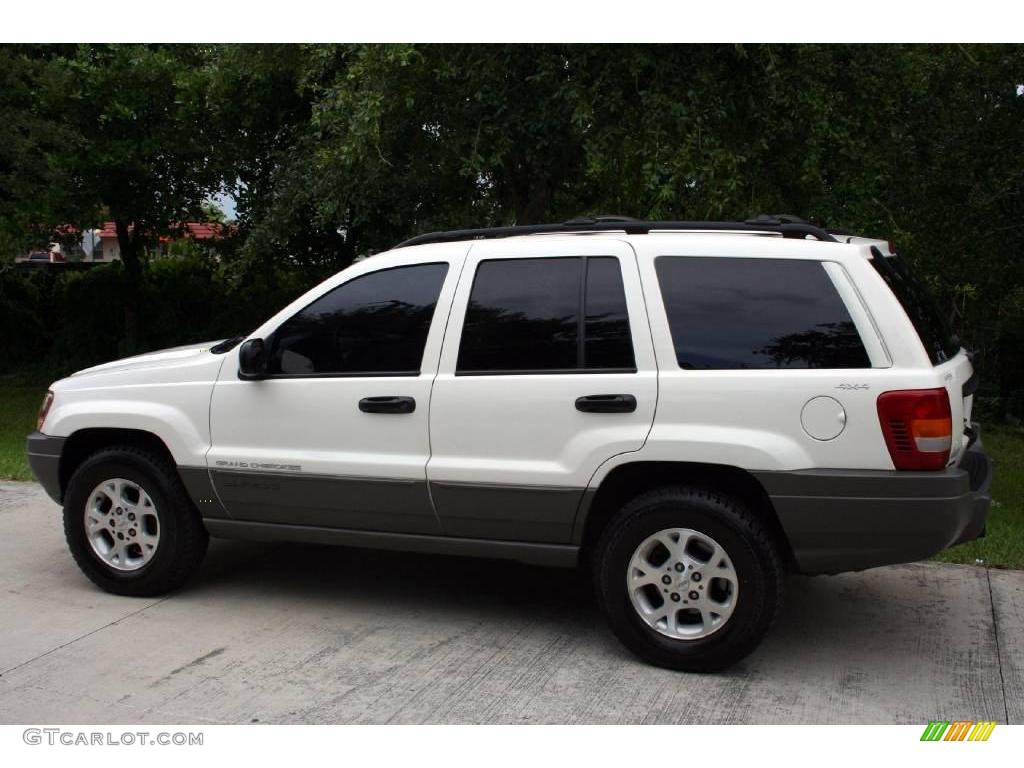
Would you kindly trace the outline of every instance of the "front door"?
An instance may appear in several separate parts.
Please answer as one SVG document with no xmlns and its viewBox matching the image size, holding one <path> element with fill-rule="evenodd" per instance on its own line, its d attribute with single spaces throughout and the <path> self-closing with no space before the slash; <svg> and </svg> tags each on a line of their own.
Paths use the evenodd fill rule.
<svg viewBox="0 0 1024 768">
<path fill-rule="evenodd" d="M 437 258 L 389 257 L 386 266 L 370 259 L 350 268 L 254 333 L 264 339 L 269 353 L 268 375 L 254 382 L 238 378 L 237 349 L 223 367 L 211 403 L 211 447 L 207 459 L 214 487 L 234 520 L 409 533 L 440 533 L 426 485 L 425 468 L 429 453 L 428 426 L 429 401 L 447 314 L 466 245 L 436 248 Z"/>
<path fill-rule="evenodd" d="M 431 456 L 427 470 L 432 498 L 446 534 L 463 537 L 568 544 L 582 493 L 600 465 L 616 454 L 640 450 L 652 425 L 657 395 L 657 372 L 635 254 L 627 243 L 601 238 L 547 236 L 511 241 L 484 241 L 471 247 L 453 303 L 430 409 Z"/>
</svg>

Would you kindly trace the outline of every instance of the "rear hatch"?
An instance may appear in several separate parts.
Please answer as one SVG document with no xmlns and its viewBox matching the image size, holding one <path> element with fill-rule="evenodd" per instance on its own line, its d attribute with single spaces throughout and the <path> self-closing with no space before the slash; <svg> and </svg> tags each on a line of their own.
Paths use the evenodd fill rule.
<svg viewBox="0 0 1024 768">
<path fill-rule="evenodd" d="M 948 392 L 953 424 L 962 424 L 963 428 L 959 433 L 954 429 L 950 455 L 950 464 L 957 464 L 975 437 L 971 421 L 973 398 L 979 380 L 968 352 L 962 348 L 959 337 L 953 332 L 948 318 L 941 312 L 926 286 L 914 277 L 906 263 L 887 247 L 872 246 L 872 264 L 888 285 L 910 319 L 929 357 Z"/>
</svg>

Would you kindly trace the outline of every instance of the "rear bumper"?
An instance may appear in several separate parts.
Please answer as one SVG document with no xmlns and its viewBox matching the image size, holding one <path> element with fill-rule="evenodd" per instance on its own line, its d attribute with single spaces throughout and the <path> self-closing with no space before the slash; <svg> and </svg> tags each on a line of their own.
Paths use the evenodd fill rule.
<svg viewBox="0 0 1024 768">
<path fill-rule="evenodd" d="M 28 462 L 33 474 L 49 496 L 60 505 L 62 502 L 62 494 L 60 480 L 60 459 L 66 438 L 48 436 L 39 432 L 33 432 L 27 437 L 26 446 Z"/>
<path fill-rule="evenodd" d="M 836 573 L 924 559 L 948 547 L 978 538 L 984 531 L 991 502 L 992 463 L 976 440 L 957 465 L 940 472 L 825 470 L 756 473 L 772 501 L 792 549 L 798 570 L 803 573 Z"/>
</svg>

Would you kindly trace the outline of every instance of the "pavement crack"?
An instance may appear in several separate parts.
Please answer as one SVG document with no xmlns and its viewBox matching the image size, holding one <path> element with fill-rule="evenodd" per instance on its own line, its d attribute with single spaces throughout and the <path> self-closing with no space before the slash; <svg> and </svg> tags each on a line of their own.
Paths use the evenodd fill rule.
<svg viewBox="0 0 1024 768">
<path fill-rule="evenodd" d="M 90 631 L 77 636 L 66 642 L 9 668 L 0 671 L 1 677 L 48 656 L 79 641 L 91 636 L 125 620 L 137 615 L 169 599 L 169 596 L 155 601 L 137 610 L 124 615 Z"/>
<path fill-rule="evenodd" d="M 207 653 L 203 653 L 199 656 L 186 664 L 178 667 L 149 685 L 152 689 L 170 680 L 176 675 L 206 663 L 210 659 L 218 656 L 225 652 L 226 648 L 220 647 Z"/>
<path fill-rule="evenodd" d="M 995 606 L 990 573 L 990 569 L 986 568 L 986 578 L 989 594 L 993 625 L 993 630 L 996 648 L 997 661 L 999 672 L 1004 709 L 1004 722 L 1009 724 L 1008 705 L 1006 694 L 1006 687 L 1001 656 L 1001 650 L 998 626 L 998 621 Z"/>
</svg>

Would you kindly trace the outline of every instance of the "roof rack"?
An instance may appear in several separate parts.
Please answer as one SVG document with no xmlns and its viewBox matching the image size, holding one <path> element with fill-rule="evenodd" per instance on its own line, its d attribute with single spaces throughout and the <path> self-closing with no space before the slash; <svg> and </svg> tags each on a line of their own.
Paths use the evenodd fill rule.
<svg viewBox="0 0 1024 768">
<path fill-rule="evenodd" d="M 657 231 L 718 231 L 780 234 L 786 238 L 802 239 L 809 236 L 824 242 L 838 242 L 830 233 L 795 216 L 781 214 L 769 216 L 762 216 L 742 222 L 726 221 L 647 221 L 621 216 L 578 217 L 562 223 L 462 229 L 421 234 L 399 243 L 395 248 L 432 243 L 452 242 L 465 240 L 492 239 L 537 234 L 575 234 L 622 231 L 628 234 L 646 234 Z"/>
</svg>

